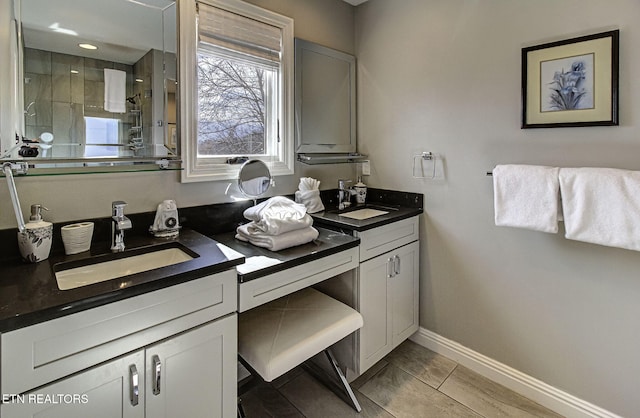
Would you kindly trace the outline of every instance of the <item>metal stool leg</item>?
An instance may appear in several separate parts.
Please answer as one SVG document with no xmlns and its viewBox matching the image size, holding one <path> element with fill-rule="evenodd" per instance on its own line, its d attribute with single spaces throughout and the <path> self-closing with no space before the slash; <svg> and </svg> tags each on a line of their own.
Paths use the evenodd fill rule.
<svg viewBox="0 0 640 418">
<path fill-rule="evenodd" d="M 361 412 L 361 407 L 352 390 L 351 387 L 344 374 L 338 365 L 336 360 L 329 347 L 324 352 L 341 384 L 349 399 L 352 405 L 357 412 Z"/>
<path fill-rule="evenodd" d="M 241 399 L 239 398 L 238 397 L 237 406 L 237 417 L 240 418 L 246 418 L 246 416 L 243 408 L 241 403 Z"/>
</svg>

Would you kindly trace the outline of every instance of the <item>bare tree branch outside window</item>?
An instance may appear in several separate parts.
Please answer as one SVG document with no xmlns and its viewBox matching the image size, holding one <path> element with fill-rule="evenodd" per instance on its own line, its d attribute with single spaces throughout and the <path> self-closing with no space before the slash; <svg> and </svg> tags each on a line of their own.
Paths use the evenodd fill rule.
<svg viewBox="0 0 640 418">
<path fill-rule="evenodd" d="M 197 71 L 199 104 L 198 115 L 198 155 L 205 156 L 228 155 L 248 155 L 265 154 L 265 123 L 266 83 L 267 71 L 260 67 L 208 55 L 199 54 Z"/>
</svg>

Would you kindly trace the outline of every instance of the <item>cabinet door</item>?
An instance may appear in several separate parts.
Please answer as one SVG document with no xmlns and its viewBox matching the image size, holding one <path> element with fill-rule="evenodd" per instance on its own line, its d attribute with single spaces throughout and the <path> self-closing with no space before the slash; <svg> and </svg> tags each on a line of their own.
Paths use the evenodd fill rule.
<svg viewBox="0 0 640 418">
<path fill-rule="evenodd" d="M 359 310 L 363 317 L 364 321 L 363 327 L 359 330 L 359 372 L 362 373 L 386 355 L 391 349 L 391 317 L 387 314 L 390 310 L 387 286 L 387 281 L 389 273 L 389 264 L 392 254 L 388 253 L 379 256 L 360 264 L 359 271 Z"/>
<path fill-rule="evenodd" d="M 413 243 L 399 248 L 393 252 L 394 256 L 394 262 L 395 274 L 389 278 L 389 284 L 388 288 L 391 296 L 392 340 L 393 349 L 418 330 L 419 324 L 419 291 L 418 287 L 419 279 L 419 242 Z"/>
<path fill-rule="evenodd" d="M 191 330 L 146 349 L 147 374 L 146 397 L 147 416 L 155 418 L 187 417 L 191 418 L 206 417 L 231 417 L 236 414 L 237 396 L 237 313 L 224 318 Z"/>
<path fill-rule="evenodd" d="M 20 396 L 12 403 L 2 403 L 1 408 L 1 417 L 22 418 L 30 417 L 47 418 L 115 418 L 119 417 L 134 418 L 140 418 L 145 416 L 144 395 L 144 353 L 142 350 L 129 355 L 93 368 L 40 389 Z M 137 402 L 133 390 L 137 388 L 133 385 L 137 376 L 138 392 Z"/>
</svg>

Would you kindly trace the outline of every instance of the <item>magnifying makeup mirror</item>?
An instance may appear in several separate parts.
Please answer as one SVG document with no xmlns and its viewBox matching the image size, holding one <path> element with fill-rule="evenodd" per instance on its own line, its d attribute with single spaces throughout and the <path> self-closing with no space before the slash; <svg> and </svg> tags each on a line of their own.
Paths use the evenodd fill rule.
<svg viewBox="0 0 640 418">
<path fill-rule="evenodd" d="M 267 192 L 271 184 L 272 177 L 268 167 L 262 160 L 248 160 L 240 168 L 238 179 L 238 185 L 241 192 L 247 197 L 255 199 Z"/>
</svg>

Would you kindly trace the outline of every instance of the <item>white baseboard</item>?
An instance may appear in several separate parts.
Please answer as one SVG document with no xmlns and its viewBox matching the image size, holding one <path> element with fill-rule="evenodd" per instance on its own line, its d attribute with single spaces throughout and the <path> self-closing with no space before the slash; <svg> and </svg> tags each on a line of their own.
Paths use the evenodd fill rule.
<svg viewBox="0 0 640 418">
<path fill-rule="evenodd" d="M 508 388 L 566 417 L 584 418 L 591 417 L 621 418 L 620 416 L 599 407 L 576 397 L 490 358 L 472 350 L 454 341 L 450 340 L 424 328 L 421 328 L 409 339 L 433 351 L 451 359 L 483 376 Z"/>
</svg>

